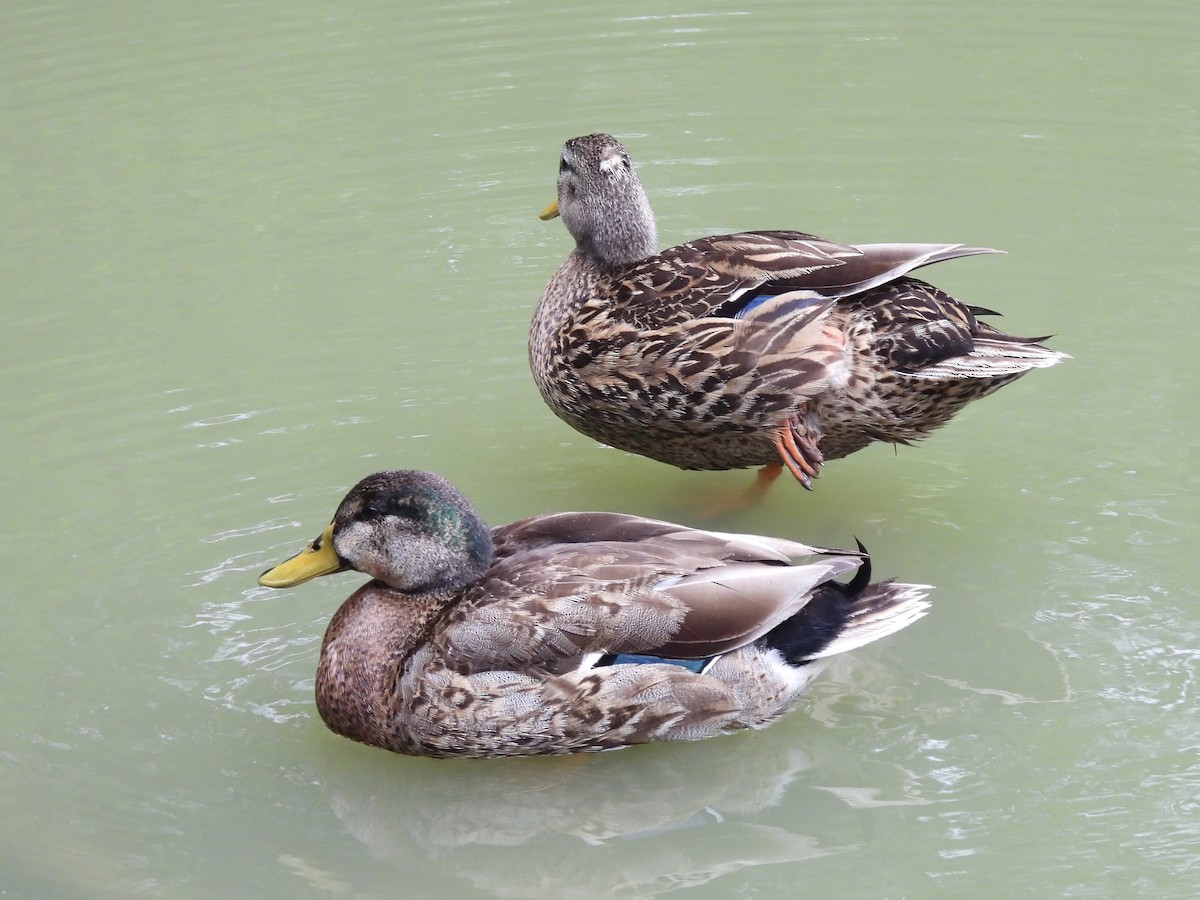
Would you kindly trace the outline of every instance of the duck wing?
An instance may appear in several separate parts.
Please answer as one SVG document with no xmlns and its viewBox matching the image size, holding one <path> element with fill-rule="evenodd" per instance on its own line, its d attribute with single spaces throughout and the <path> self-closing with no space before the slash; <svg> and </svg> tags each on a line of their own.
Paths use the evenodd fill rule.
<svg viewBox="0 0 1200 900">
<path fill-rule="evenodd" d="M 537 515 L 492 529 L 495 559 L 499 560 L 543 547 L 599 542 L 623 543 L 632 546 L 653 547 L 663 554 L 672 548 L 689 550 L 689 565 L 699 567 L 706 562 L 712 565 L 730 561 L 786 562 L 803 556 L 839 553 L 843 551 L 817 547 L 786 539 L 752 534 L 733 533 L 696 529 L 674 523 L 629 514 L 606 512 L 562 512 Z M 675 564 L 685 564 L 682 557 Z"/>
<path fill-rule="evenodd" d="M 673 247 L 640 262 L 621 275 L 615 295 L 615 314 L 643 327 L 678 323 L 709 316 L 734 318 L 764 299 L 784 294 L 806 301 L 834 300 L 859 294 L 897 279 L 922 266 L 960 257 L 1004 252 L 995 249 L 943 243 L 908 243 L 842 244 L 799 232 L 785 231 L 754 231 L 703 238 Z"/>
<path fill-rule="evenodd" d="M 499 555 L 485 579 L 445 616 L 431 641 L 451 668 L 466 672 L 536 668 L 559 671 L 565 663 L 593 653 L 645 653 L 672 658 L 703 658 L 745 646 L 801 609 L 816 586 L 858 566 L 862 558 L 850 552 L 801 566 L 786 566 L 787 559 L 826 551 L 793 542 L 757 536 L 700 531 L 630 516 L 570 513 L 537 518 L 500 529 Z"/>
</svg>

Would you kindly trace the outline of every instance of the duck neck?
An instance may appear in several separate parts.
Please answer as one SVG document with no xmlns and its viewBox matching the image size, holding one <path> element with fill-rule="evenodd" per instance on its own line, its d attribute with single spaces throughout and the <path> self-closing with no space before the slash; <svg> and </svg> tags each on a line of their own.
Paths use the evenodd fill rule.
<svg viewBox="0 0 1200 900">
<path fill-rule="evenodd" d="M 321 719 L 334 732 L 359 742 L 404 752 L 397 724 L 397 681 L 409 657 L 423 641 L 431 626 L 451 600 L 440 594 L 407 595 L 375 580 L 363 586 L 344 602 L 330 622 L 323 640 L 315 687 L 316 703 Z"/>
<path fill-rule="evenodd" d="M 644 192 L 639 190 L 632 196 L 628 197 L 621 215 L 607 215 L 595 222 L 592 230 L 577 239 L 577 250 L 603 270 L 610 271 L 626 267 L 657 254 L 657 236 L 654 216 Z"/>
</svg>

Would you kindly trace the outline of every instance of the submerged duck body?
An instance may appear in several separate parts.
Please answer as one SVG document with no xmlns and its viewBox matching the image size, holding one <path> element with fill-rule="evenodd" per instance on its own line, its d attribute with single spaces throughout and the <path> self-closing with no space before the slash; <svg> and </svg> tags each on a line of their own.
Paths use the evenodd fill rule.
<svg viewBox="0 0 1200 900">
<path fill-rule="evenodd" d="M 263 574 L 260 584 L 281 588 L 350 567 L 373 577 L 339 607 L 324 636 L 316 681 L 317 710 L 330 729 L 354 740 L 406 754 L 439 757 L 483 757 L 571 753 L 659 741 L 694 740 L 740 729 L 764 727 L 794 707 L 806 684 L 835 656 L 897 631 L 926 614 L 926 586 L 871 581 L 864 553 L 825 550 L 777 538 L 696 530 L 655 520 L 613 513 L 566 513 L 533 517 L 489 530 L 468 501 L 439 475 L 395 470 L 369 476 L 353 488 L 322 535 L 296 556 Z M 850 572 L 856 573 L 846 584 L 833 579 Z M 800 566 L 788 560 L 816 556 Z"/>
<path fill-rule="evenodd" d="M 910 443 L 945 423 L 969 402 L 989 394 L 1032 369 L 1054 365 L 1065 356 L 1040 344 L 1042 339 L 1009 336 L 979 319 L 991 311 L 971 306 L 907 273 L 939 261 L 1000 251 L 953 244 L 840 244 L 795 231 L 759 231 L 709 237 L 658 252 L 653 213 L 625 148 L 610 135 L 598 134 L 568 140 L 562 151 L 557 200 L 542 216 L 561 215 L 577 245 L 549 281 L 532 319 L 529 350 L 531 367 L 543 399 L 566 423 L 601 442 L 686 469 L 720 469 L 784 465 L 807 487 L 823 461 L 843 457 L 874 442 Z"/>
</svg>

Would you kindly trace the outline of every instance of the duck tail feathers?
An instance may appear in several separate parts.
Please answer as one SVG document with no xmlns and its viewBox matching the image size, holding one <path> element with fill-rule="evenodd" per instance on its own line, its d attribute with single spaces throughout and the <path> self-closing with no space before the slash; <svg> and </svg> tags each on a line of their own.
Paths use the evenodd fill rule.
<svg viewBox="0 0 1200 900">
<path fill-rule="evenodd" d="M 899 631 L 926 615 L 931 605 L 926 597 L 932 586 L 900 583 L 890 580 L 870 585 L 855 599 L 841 631 L 821 649 L 807 656 L 808 660 L 823 658 L 854 650 Z"/>
</svg>

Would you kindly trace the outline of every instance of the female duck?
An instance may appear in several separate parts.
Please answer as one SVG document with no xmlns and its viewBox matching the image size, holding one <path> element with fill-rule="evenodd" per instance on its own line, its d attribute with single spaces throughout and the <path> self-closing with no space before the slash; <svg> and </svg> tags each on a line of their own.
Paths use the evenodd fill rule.
<svg viewBox="0 0 1200 900">
<path fill-rule="evenodd" d="M 401 753 L 439 757 L 487 757 L 601 750 L 654 741 L 695 740 L 738 729 L 763 727 L 794 707 L 803 688 L 832 656 L 893 633 L 924 615 L 926 586 L 870 582 L 869 563 L 862 553 L 822 550 L 783 539 L 702 531 L 612 512 L 541 515 L 489 530 L 467 499 L 437 474 L 391 470 L 366 477 L 343 499 L 330 526 L 299 554 L 262 575 L 260 585 L 283 588 L 350 567 L 373 577 L 338 608 L 325 633 L 316 680 L 316 708 L 330 729 L 349 738 Z M 816 554 L 826 557 L 793 567 L 788 559 Z M 857 568 L 857 574 L 845 585 L 832 579 Z"/>
<path fill-rule="evenodd" d="M 703 238 L 658 253 L 653 213 L 624 146 L 607 134 L 570 139 L 562 149 L 557 200 L 542 213 L 542 219 L 561 215 L 577 246 L 551 278 L 534 315 L 529 346 L 533 375 L 548 406 L 577 430 L 604 443 L 686 469 L 724 469 L 768 465 L 763 474 L 774 479 L 783 464 L 807 488 L 824 460 L 843 457 L 876 441 L 904 444 L 927 435 L 966 405 L 1033 369 L 1053 365 L 1065 356 L 1032 339 L 1009 336 L 976 318 L 990 311 L 965 304 L 906 273 L 941 260 L 999 251 L 952 244 L 839 244 L 793 231 L 760 231 Z"/>
</svg>

